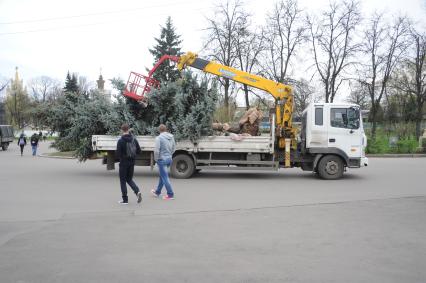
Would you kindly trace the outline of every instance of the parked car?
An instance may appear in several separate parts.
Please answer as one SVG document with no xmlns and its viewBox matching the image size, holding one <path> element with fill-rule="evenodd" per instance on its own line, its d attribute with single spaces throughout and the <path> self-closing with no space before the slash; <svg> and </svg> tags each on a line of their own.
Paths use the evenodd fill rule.
<svg viewBox="0 0 426 283">
<path fill-rule="evenodd" d="M 8 149 L 9 143 L 13 142 L 14 138 L 13 127 L 10 125 L 0 125 L 0 145 L 3 150 L 4 151 Z"/>
</svg>

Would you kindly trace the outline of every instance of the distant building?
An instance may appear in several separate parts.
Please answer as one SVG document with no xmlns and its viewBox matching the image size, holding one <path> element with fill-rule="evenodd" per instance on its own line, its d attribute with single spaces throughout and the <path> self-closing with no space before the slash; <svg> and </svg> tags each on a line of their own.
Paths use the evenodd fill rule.
<svg viewBox="0 0 426 283">
<path fill-rule="evenodd" d="M 111 100 L 111 91 L 109 90 L 105 90 L 105 79 L 104 81 L 103 77 L 101 73 L 97 81 L 97 86 L 99 93 L 100 93 L 106 96 L 108 100 Z"/>
<path fill-rule="evenodd" d="M 104 85 L 105 87 L 105 80 L 103 78 L 102 74 L 100 74 L 99 79 L 97 81 L 98 90 L 103 91 L 105 90 Z"/>
</svg>

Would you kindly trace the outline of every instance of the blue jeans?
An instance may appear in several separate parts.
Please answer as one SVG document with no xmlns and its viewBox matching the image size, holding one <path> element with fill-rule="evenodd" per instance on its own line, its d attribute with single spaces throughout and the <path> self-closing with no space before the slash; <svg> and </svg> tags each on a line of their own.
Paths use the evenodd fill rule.
<svg viewBox="0 0 426 283">
<path fill-rule="evenodd" d="M 31 145 L 32 149 L 32 155 L 35 156 L 36 156 L 37 146 L 38 145 Z"/>
<path fill-rule="evenodd" d="M 165 186 L 167 191 L 167 195 L 172 198 L 174 195 L 169 179 L 167 168 L 168 166 L 169 168 L 172 161 L 173 160 L 169 159 L 164 160 L 160 159 L 156 161 L 159 169 L 160 176 L 159 181 L 156 192 L 157 195 L 160 195 L 162 190 L 163 186 Z"/>
</svg>

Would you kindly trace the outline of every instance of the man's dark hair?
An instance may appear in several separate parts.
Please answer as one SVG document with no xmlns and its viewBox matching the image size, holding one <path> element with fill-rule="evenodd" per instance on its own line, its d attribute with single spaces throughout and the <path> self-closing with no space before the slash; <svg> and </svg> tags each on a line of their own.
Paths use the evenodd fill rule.
<svg viewBox="0 0 426 283">
<path fill-rule="evenodd" d="M 121 126 L 121 130 L 124 132 L 128 132 L 129 130 L 129 125 L 128 124 L 124 124 Z"/>
</svg>

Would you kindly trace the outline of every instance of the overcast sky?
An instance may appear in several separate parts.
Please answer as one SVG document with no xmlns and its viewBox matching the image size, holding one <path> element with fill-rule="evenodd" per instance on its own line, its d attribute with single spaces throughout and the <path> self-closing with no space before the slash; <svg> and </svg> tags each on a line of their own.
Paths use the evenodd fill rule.
<svg viewBox="0 0 426 283">
<path fill-rule="evenodd" d="M 213 6 L 219 1 L 183 0 L 158 0 L 154 1 L 126 0 L 104 0 L 100 1 L 76 0 L 71 1 L 53 0 L 0 0 L 0 77 L 13 78 L 15 66 L 19 67 L 20 76 L 26 81 L 37 76 L 46 75 L 63 81 L 68 70 L 87 77 L 90 81 L 98 79 L 100 68 L 105 79 L 119 76 L 126 79 L 130 71 L 144 72 L 145 67 L 151 67 L 152 59 L 147 49 L 154 45 L 154 37 L 159 37 L 160 25 L 164 25 L 167 16 L 171 16 L 174 24 L 183 41 L 183 51 L 193 51 L 203 54 L 202 45 L 205 36 L 206 18 L 212 16 Z M 375 9 L 383 10 L 390 14 L 405 14 L 418 21 L 425 23 L 426 15 L 426 0 L 361 0 L 364 15 Z M 253 15 L 255 24 L 262 25 L 266 12 L 273 7 L 274 0 L 245 0 L 247 11 Z M 299 0 L 300 6 L 310 12 L 319 11 L 327 6 L 329 0 Z"/>
</svg>

